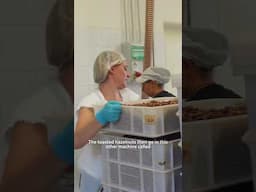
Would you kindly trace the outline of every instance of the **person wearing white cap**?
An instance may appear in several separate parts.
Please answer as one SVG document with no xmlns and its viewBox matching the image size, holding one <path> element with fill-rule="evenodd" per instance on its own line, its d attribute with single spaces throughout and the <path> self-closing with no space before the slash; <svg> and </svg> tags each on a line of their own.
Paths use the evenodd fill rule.
<svg viewBox="0 0 256 192">
<path fill-rule="evenodd" d="M 161 97 L 175 97 L 174 95 L 165 90 L 164 89 L 164 84 L 168 83 L 170 79 L 170 73 L 167 69 L 159 67 L 149 67 L 143 72 L 141 76 L 136 79 L 136 80 L 138 83 L 142 83 L 142 91 L 147 95 L 154 98 Z"/>
<path fill-rule="evenodd" d="M 195 28 L 183 28 L 182 45 L 182 92 L 183 98 L 188 101 L 193 100 L 197 100 L 215 98 L 239 98 L 240 96 L 232 91 L 216 83 L 213 78 L 213 71 L 215 67 L 222 65 L 229 59 L 229 48 L 227 39 L 223 35 L 219 33 L 209 29 Z"/>
<path fill-rule="evenodd" d="M 97 89 L 83 99 L 78 106 L 76 110 L 76 114 L 78 118 L 75 130 L 75 140 L 74 144 L 76 149 L 84 148 L 78 160 L 78 166 L 82 172 L 80 191 L 96 192 L 100 190 L 102 174 L 102 169 L 101 146 L 90 144 L 86 145 L 90 139 L 95 138 L 94 136 L 105 126 L 109 123 L 118 121 L 122 110 L 121 105 L 121 101 L 131 101 L 138 100 L 139 96 L 128 88 L 126 88 L 128 79 L 130 75 L 127 70 L 127 65 L 126 60 L 120 53 L 113 51 L 102 51 L 97 57 L 94 64 L 94 81 L 99 85 Z M 103 106 L 100 110 L 95 106 Z"/>
</svg>

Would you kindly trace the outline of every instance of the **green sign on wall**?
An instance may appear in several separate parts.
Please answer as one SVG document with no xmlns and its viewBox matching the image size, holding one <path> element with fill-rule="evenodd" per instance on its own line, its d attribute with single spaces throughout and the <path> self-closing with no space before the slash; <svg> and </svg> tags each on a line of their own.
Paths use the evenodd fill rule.
<svg viewBox="0 0 256 192">
<path fill-rule="evenodd" d="M 131 47 L 131 56 L 132 60 L 141 61 L 145 60 L 144 59 L 144 45 L 134 44 L 132 44 Z"/>
</svg>

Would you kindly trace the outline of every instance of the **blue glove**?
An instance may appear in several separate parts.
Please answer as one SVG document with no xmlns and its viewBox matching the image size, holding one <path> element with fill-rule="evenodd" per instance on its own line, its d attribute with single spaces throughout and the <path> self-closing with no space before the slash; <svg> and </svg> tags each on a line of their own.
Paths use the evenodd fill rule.
<svg viewBox="0 0 256 192">
<path fill-rule="evenodd" d="M 115 122 L 119 120 L 121 113 L 122 108 L 121 107 L 121 103 L 117 101 L 109 101 L 100 111 L 96 113 L 96 120 L 103 126 L 110 122 Z"/>
<path fill-rule="evenodd" d="M 65 162 L 70 165 L 73 165 L 74 163 L 74 119 L 72 119 L 62 131 L 54 137 L 50 144 L 54 153 L 57 157 Z"/>
</svg>

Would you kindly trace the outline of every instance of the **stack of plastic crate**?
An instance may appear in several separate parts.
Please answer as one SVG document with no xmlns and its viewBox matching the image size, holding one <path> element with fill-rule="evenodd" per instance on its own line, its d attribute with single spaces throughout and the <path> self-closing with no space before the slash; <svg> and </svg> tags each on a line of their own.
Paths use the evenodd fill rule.
<svg viewBox="0 0 256 192">
<path fill-rule="evenodd" d="M 176 104 L 172 105 L 153 107 L 125 106 L 123 109 L 122 116 L 119 122 L 109 126 L 111 127 L 105 129 L 105 133 L 101 134 L 101 140 L 110 141 L 111 145 L 102 145 L 102 150 L 104 166 L 103 175 L 104 192 L 178 192 L 182 191 L 182 174 L 181 170 L 182 164 L 182 151 L 179 145 L 180 139 L 179 119 L 176 114 L 178 110 L 178 106 Z M 168 99 L 166 98 L 161 98 L 160 100 Z"/>
</svg>

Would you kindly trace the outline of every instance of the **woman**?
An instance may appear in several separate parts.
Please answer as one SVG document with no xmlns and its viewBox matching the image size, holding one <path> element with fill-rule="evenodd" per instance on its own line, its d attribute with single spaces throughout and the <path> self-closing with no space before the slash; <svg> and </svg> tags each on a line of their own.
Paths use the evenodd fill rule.
<svg viewBox="0 0 256 192">
<path fill-rule="evenodd" d="M 94 80 L 99 86 L 94 92 L 84 98 L 78 106 L 77 111 L 78 118 L 75 131 L 75 149 L 81 148 L 87 144 L 90 139 L 94 137 L 99 130 L 110 122 L 115 122 L 120 118 L 121 110 L 121 101 L 131 101 L 139 99 L 138 95 L 127 88 L 127 81 L 130 75 L 127 70 L 127 64 L 124 57 L 119 53 L 112 51 L 105 51 L 100 53 L 96 59 L 94 65 Z M 88 191 L 92 192 L 97 191 L 100 186 L 101 172 L 101 155 L 100 146 L 96 145 L 87 145 L 83 151 L 78 161 L 78 165 L 82 170 L 82 176 L 81 191 Z M 97 111 L 94 107 L 96 105 L 105 105 L 102 109 Z"/>
<path fill-rule="evenodd" d="M 29 192 L 60 191 L 73 191 L 73 160 L 74 156 L 73 151 L 73 136 L 74 125 L 72 121 L 68 123 L 73 117 L 73 73 L 74 69 L 73 60 L 73 8 L 74 0 L 58 0 L 51 10 L 47 22 L 46 41 L 47 47 L 47 55 L 49 63 L 57 68 L 59 72 L 58 77 L 42 88 L 32 94 L 32 96 L 26 99 L 17 107 L 15 112 L 9 120 L 8 124 L 5 128 L 5 137 L 8 142 L 8 151 L 1 184 L 0 191 L 25 191 Z M 65 179 L 65 183 L 70 182 L 66 185 L 63 185 L 63 179 Z"/>
</svg>

